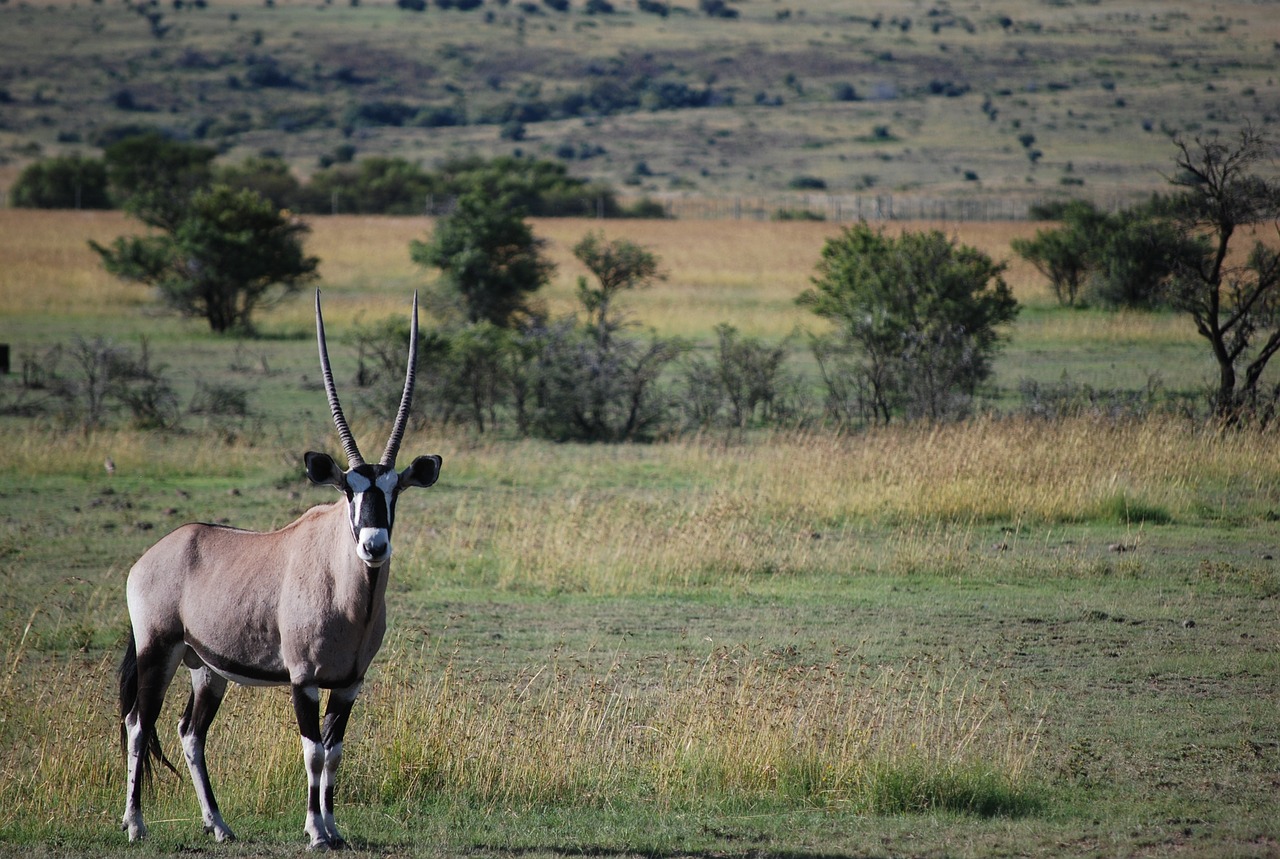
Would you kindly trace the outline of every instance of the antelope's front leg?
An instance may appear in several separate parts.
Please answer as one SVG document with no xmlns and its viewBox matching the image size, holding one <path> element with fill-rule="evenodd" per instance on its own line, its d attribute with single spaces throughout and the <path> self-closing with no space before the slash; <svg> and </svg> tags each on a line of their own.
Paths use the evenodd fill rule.
<svg viewBox="0 0 1280 859">
<path fill-rule="evenodd" d="M 334 791 L 337 771 L 342 758 L 343 740 L 350 713 L 361 687 L 360 682 L 343 689 L 335 689 L 330 692 L 322 731 L 324 751 L 324 765 L 321 786 L 321 808 L 323 821 L 331 846 L 340 847 L 346 845 L 336 826 L 334 816 Z"/>
<path fill-rule="evenodd" d="M 313 685 L 301 686 L 296 684 L 292 688 L 292 698 L 301 738 L 304 763 L 308 778 L 308 800 L 304 830 L 310 840 L 309 847 L 313 849 L 325 849 L 343 846 L 340 838 L 335 842 L 326 824 L 321 800 L 325 775 L 327 756 L 320 725 L 319 688 Z"/>
</svg>

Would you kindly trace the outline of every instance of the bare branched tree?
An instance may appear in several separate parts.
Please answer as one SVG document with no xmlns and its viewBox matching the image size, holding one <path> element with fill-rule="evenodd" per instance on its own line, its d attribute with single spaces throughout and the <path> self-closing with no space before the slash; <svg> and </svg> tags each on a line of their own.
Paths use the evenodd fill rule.
<svg viewBox="0 0 1280 859">
<path fill-rule="evenodd" d="M 1172 199 L 1171 217 L 1186 237 L 1199 243 L 1200 253 L 1178 260 L 1170 286 L 1170 304 L 1192 316 L 1198 332 L 1208 341 L 1218 366 L 1218 383 L 1213 402 L 1214 416 L 1225 422 L 1234 424 L 1250 413 L 1259 414 L 1262 375 L 1269 361 L 1280 349 L 1280 252 L 1258 240 L 1250 253 L 1243 257 L 1231 253 L 1231 242 L 1241 228 L 1256 228 L 1270 224 L 1280 237 L 1280 185 L 1256 174 L 1255 169 L 1275 159 L 1275 146 L 1252 126 L 1244 127 L 1233 140 L 1210 137 L 1177 140 L 1176 174 L 1170 181 L 1183 190 Z"/>
</svg>

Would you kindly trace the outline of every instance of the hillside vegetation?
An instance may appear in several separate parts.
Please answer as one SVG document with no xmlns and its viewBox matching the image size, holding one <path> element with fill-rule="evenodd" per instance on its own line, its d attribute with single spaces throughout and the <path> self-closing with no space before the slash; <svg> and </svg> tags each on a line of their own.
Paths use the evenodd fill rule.
<svg viewBox="0 0 1280 859">
<path fill-rule="evenodd" d="M 155 127 L 215 145 L 231 159 L 267 152 L 280 154 L 303 176 L 336 159 L 393 154 L 428 166 L 458 155 L 523 153 L 569 160 L 573 173 L 645 194 L 677 196 L 905 194 L 1034 197 L 1067 193 L 1111 200 L 1162 190 L 1171 151 L 1167 135 L 1231 129 L 1248 120 L 1266 126 L 1277 116 L 1276 64 L 1280 19 L 1256 3 L 1062 2 L 972 4 L 908 0 L 872 2 L 745 0 L 733 3 L 433 2 L 414 12 L 412 0 L 179 0 L 175 2 L 9 2 L 0 4 L 0 155 L 5 185 L 32 158 L 71 151 L 92 152 L 130 128 Z"/>
</svg>

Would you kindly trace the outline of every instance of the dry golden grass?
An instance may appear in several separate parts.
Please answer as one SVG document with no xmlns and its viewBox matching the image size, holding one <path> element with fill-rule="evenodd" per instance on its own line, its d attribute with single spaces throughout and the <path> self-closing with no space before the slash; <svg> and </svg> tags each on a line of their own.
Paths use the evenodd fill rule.
<svg viewBox="0 0 1280 859">
<path fill-rule="evenodd" d="M 632 320 L 667 336 L 705 338 L 721 323 L 731 324 L 750 336 L 784 337 L 799 327 L 820 327 L 815 317 L 795 306 L 794 298 L 807 287 L 825 240 L 839 233 L 840 225 L 820 222 L 602 221 L 583 219 L 536 219 L 532 223 L 536 235 L 548 241 L 547 254 L 558 267 L 552 282 L 539 296 L 554 314 L 576 311 L 576 279 L 587 272 L 572 256 L 571 247 L 590 231 L 602 230 L 608 239 L 627 238 L 654 251 L 669 276 L 666 281 L 627 296 L 625 306 Z M 140 232 L 140 225 L 122 214 L 0 210 L 0 310 L 6 315 L 66 313 L 70 315 L 106 316 L 147 306 L 153 300 L 150 291 L 108 276 L 87 243 Z M 431 218 L 311 217 L 307 250 L 321 259 L 320 273 L 330 317 L 341 323 L 356 318 L 377 318 L 402 313 L 405 293 L 429 286 L 439 276 L 410 262 L 408 242 L 429 237 Z M 1010 259 L 1009 238 L 1032 232 L 1031 224 L 894 223 L 885 225 L 891 235 L 905 229 L 938 229 L 999 259 Z M 1045 294 L 1038 275 L 1024 263 L 1011 258 L 1008 279 L 1020 300 L 1035 300 Z M 263 324 L 293 327 L 310 325 L 310 302 L 299 300 L 262 315 Z"/>
<path fill-rule="evenodd" d="M 711 584 L 733 587 L 765 577 L 823 570 L 838 574 L 853 570 L 911 571 L 920 547 L 981 562 L 972 529 L 993 522 L 1012 526 L 1086 523 L 1193 522 L 1228 507 L 1238 515 L 1262 515 L 1273 502 L 1271 488 L 1280 480 L 1280 455 L 1270 433 L 1218 433 L 1171 418 L 1112 424 L 1084 418 L 1052 422 L 989 419 L 945 426 L 882 429 L 848 437 L 814 434 L 779 435 L 751 446 L 726 448 L 708 439 L 621 450 L 526 443 L 445 453 L 452 481 L 469 488 L 426 517 L 449 525 L 408 537 L 414 555 L 432 555 L 464 580 L 481 579 L 496 587 L 542 592 L 643 593 Z M 888 545 L 860 539 L 863 531 L 889 525 L 900 529 Z"/>
<path fill-rule="evenodd" d="M 599 673 L 555 660 L 528 668 L 496 689 L 451 666 L 424 689 L 416 677 L 386 677 L 373 688 L 370 708 L 378 717 L 367 725 L 369 749 L 356 776 L 383 798 L 415 803 L 450 789 L 485 803 L 517 805 L 563 802 L 606 805 L 624 788 L 664 805 L 713 796 L 723 799 L 782 796 L 824 806 L 853 806 L 865 811 L 906 810 L 876 808 L 876 780 L 886 771 L 921 765 L 937 773 L 955 773 L 986 766 L 1016 786 L 1036 752 L 1044 716 L 1030 698 L 1012 702 L 989 672 L 948 670 L 926 661 L 893 669 L 865 666 L 846 652 L 822 666 L 787 667 L 744 648 L 710 648 L 704 658 L 658 665 L 614 663 Z M 396 674 L 395 656 L 387 674 Z"/>
<path fill-rule="evenodd" d="M 655 252 L 669 278 L 625 297 L 628 318 L 665 336 L 705 338 L 721 323 L 731 324 L 748 335 L 781 338 L 800 328 L 818 330 L 824 324 L 794 304 L 795 297 L 808 286 L 825 241 L 840 232 L 842 225 L 822 222 L 692 221 L 602 221 L 587 219 L 534 219 L 534 233 L 548 242 L 547 253 L 558 269 L 551 283 L 538 297 L 555 314 L 575 312 L 577 278 L 588 273 L 571 254 L 572 246 L 590 231 L 602 231 L 608 239 L 627 238 Z M 123 214 L 0 210 L 0 312 L 9 317 L 37 314 L 104 317 L 146 309 L 153 301 L 150 291 L 108 276 L 86 243 L 139 232 L 140 225 Z M 321 258 L 320 274 L 329 316 L 340 324 L 402 314 L 406 293 L 430 287 L 439 276 L 410 262 L 408 242 L 429 237 L 432 218 L 332 216 L 308 218 L 307 251 Z M 1042 275 L 1010 251 L 1011 239 L 1030 236 L 1047 225 L 1022 222 L 891 222 L 880 225 L 892 236 L 907 230 L 937 230 L 1009 264 L 1006 278 L 1020 302 L 1048 307 L 1052 301 Z M 1179 318 L 1122 313 L 1101 323 L 1093 316 L 1059 316 L 1029 324 L 1021 333 L 1034 339 L 1127 340 L 1176 342 L 1195 336 Z M 310 301 L 298 300 L 261 315 L 264 326 L 305 327 L 311 322 Z M 1235 248 L 1245 254 L 1252 235 Z M 1271 241 L 1269 231 L 1253 234 Z"/>
<path fill-rule="evenodd" d="M 0 210 L 0 316 L 55 313 L 72 318 L 111 315 L 149 300 L 146 293 L 107 274 L 87 243 L 91 238 L 103 244 L 137 226 L 119 212 L 60 212 L 33 210 Z"/>
<path fill-rule="evenodd" d="M 495 681 L 484 672 L 442 665 L 393 641 L 363 696 L 341 775 L 342 802 L 412 810 L 440 800 L 519 808 L 552 803 L 597 806 L 641 800 L 659 806 L 775 799 L 875 813 L 940 810 L 984 812 L 963 805 L 987 790 L 1017 791 L 1039 748 L 1045 708 L 1030 692 L 1013 693 L 989 666 L 946 667 L 926 659 L 892 668 L 869 666 L 848 652 L 835 652 L 827 664 L 787 668 L 767 654 L 711 646 L 697 659 L 614 663 L 600 672 L 554 655 Z M 0 771 L 0 830 L 20 820 L 26 827 L 94 823 L 109 832 L 122 804 L 124 770 L 112 738 L 119 734 L 112 699 L 114 656 L 35 657 L 50 673 L 37 682 L 19 647 L 3 650 Z M 305 785 L 292 711 L 286 693 L 232 689 L 211 736 L 210 771 L 233 828 L 244 815 L 274 816 L 297 808 Z M 181 775 L 158 771 L 156 797 L 146 799 L 151 825 L 197 831 L 198 813 L 171 725 L 166 718 L 160 737 Z M 170 691 L 169 708 L 175 711 L 188 692 L 183 671 Z"/>
</svg>

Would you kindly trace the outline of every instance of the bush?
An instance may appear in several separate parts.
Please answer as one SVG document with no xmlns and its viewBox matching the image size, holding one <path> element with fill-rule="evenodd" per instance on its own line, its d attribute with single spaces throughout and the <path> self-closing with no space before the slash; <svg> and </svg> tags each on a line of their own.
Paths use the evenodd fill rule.
<svg viewBox="0 0 1280 859">
<path fill-rule="evenodd" d="M 978 250 L 952 242 L 940 232 L 905 232 L 893 239 L 863 222 L 826 241 L 811 288 L 800 295 L 798 302 L 836 325 L 834 354 L 859 355 L 861 362 L 849 368 L 860 378 L 840 381 L 841 394 L 854 390 L 868 391 L 875 420 L 887 423 L 896 413 L 911 418 L 945 419 L 963 416 L 979 384 L 990 375 L 992 359 L 1001 341 L 996 328 L 1014 319 L 1019 308 L 1002 276 L 1005 267 Z"/>
<path fill-rule="evenodd" d="M 671 403 L 658 383 L 665 369 L 681 352 L 676 343 L 655 338 L 646 343 L 638 338 L 613 337 L 603 346 L 595 333 L 570 318 L 526 331 L 526 348 L 529 358 L 522 384 L 528 395 L 522 423 L 529 433 L 556 440 L 607 441 L 646 440 L 660 434 L 668 425 Z"/>
<path fill-rule="evenodd" d="M 1106 238 L 1098 250 L 1089 293 L 1100 304 L 1112 308 L 1152 309 L 1165 304 L 1165 284 L 1176 269 L 1185 261 L 1199 259 L 1199 241 L 1182 236 L 1172 223 L 1164 219 L 1152 217 L 1149 210 L 1134 207 L 1109 218 Z"/>
<path fill-rule="evenodd" d="M 727 19 L 735 19 L 739 17 L 739 11 L 731 6 L 724 0 L 699 0 L 699 9 L 707 15 L 711 17 L 715 17 Z"/>
<path fill-rule="evenodd" d="M 278 209 L 297 209 L 300 201 L 301 185 L 282 159 L 269 157 L 251 157 L 238 164 L 217 168 L 214 173 L 215 181 L 235 189 L 251 190 L 268 200 Z"/>
<path fill-rule="evenodd" d="M 716 327 L 717 344 L 712 360 L 696 356 L 687 363 L 684 375 L 684 396 L 681 400 L 686 425 L 701 428 L 724 426 L 740 429 L 753 425 L 769 425 L 792 413 L 784 401 L 783 386 L 786 381 L 783 365 L 788 352 L 785 343 L 770 347 L 757 338 L 742 337 L 734 327 L 723 324 Z"/>
<path fill-rule="evenodd" d="M 164 429 L 176 426 L 179 418 L 178 401 L 172 387 L 164 375 L 164 367 L 151 366 L 145 339 L 138 354 L 101 337 L 88 340 L 76 337 L 70 347 L 57 346 L 44 356 L 41 382 L 58 405 L 60 417 L 67 426 L 75 426 L 88 433 L 108 425 L 113 414 L 123 411 L 129 412 L 133 426 L 140 429 Z M 71 365 L 69 370 L 64 369 L 64 361 Z"/>
<path fill-rule="evenodd" d="M 102 160 L 82 158 L 78 154 L 35 162 L 24 169 L 10 191 L 11 205 L 17 208 L 72 209 L 112 209 L 112 202 L 109 195 L 106 165 Z"/>
<path fill-rule="evenodd" d="M 1032 217 L 1063 221 L 1062 227 L 1037 231 L 1032 239 L 1015 238 L 1010 243 L 1014 252 L 1033 264 L 1049 281 L 1050 287 L 1059 303 L 1064 306 L 1073 306 L 1083 299 L 1083 290 L 1091 273 L 1096 267 L 1096 251 L 1104 243 L 1108 227 L 1107 216 L 1090 203 L 1082 201 L 1032 210 Z"/>
<path fill-rule="evenodd" d="M 1183 260 L 1196 258 L 1196 243 L 1186 241 L 1159 213 L 1159 202 L 1107 215 L 1088 202 L 1074 201 L 1060 207 L 1040 210 L 1037 214 L 1058 217 L 1063 226 L 1037 232 L 1033 239 L 1013 239 L 1010 247 L 1044 274 L 1060 304 L 1072 307 L 1084 298 L 1109 307 L 1151 309 L 1163 303 L 1163 286 L 1176 266 Z"/>
<path fill-rule="evenodd" d="M 821 178 L 807 175 L 802 175 L 794 178 L 787 184 L 789 188 L 795 190 L 825 190 L 827 187 L 826 181 Z"/>
</svg>

